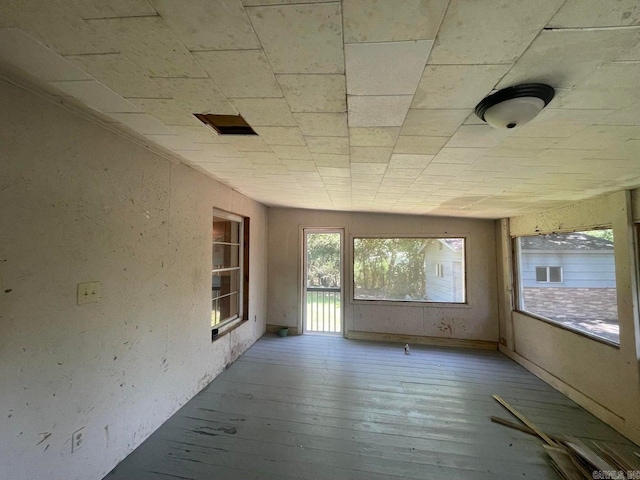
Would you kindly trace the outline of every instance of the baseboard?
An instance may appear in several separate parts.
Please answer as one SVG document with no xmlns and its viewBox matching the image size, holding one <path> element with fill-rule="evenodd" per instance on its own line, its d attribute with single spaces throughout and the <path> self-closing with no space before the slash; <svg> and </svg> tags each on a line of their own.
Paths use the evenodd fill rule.
<svg viewBox="0 0 640 480">
<path fill-rule="evenodd" d="M 500 352 L 504 354 L 548 384 L 575 402 L 583 408 L 613 428 L 633 442 L 640 446 L 640 430 L 633 426 L 627 423 L 624 419 L 568 384 L 537 365 L 518 354 L 501 345 L 499 347 Z"/>
<path fill-rule="evenodd" d="M 350 331 L 346 334 L 348 339 L 378 341 L 426 345 L 447 347 L 480 349 L 491 350 L 497 350 L 497 342 L 477 340 L 437 337 L 397 334 L 370 332 L 354 331 Z"/>
<path fill-rule="evenodd" d="M 269 333 L 278 333 L 278 331 L 282 328 L 288 328 L 288 335 L 298 335 L 298 328 L 296 327 L 277 325 L 267 324 L 266 327 L 266 332 Z"/>
</svg>

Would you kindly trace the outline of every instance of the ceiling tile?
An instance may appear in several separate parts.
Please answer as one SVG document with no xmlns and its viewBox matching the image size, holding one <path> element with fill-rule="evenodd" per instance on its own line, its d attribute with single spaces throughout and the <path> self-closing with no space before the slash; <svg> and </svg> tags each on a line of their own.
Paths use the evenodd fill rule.
<svg viewBox="0 0 640 480">
<path fill-rule="evenodd" d="M 349 137 L 319 137 L 308 136 L 304 138 L 311 153 L 326 154 L 340 154 L 349 155 Z"/>
<path fill-rule="evenodd" d="M 385 0 L 374 2 L 370 0 L 343 0 L 344 35 L 346 43 L 365 42 L 384 42 L 423 39 L 434 39 L 447 6 L 449 0 Z"/>
<path fill-rule="evenodd" d="M 312 160 L 311 154 L 306 146 L 285 146 L 274 145 L 272 148 L 274 152 L 280 159 L 286 159 Z"/>
<path fill-rule="evenodd" d="M 230 145 L 226 144 L 198 144 L 204 154 L 208 155 L 212 157 L 222 157 L 230 159 L 235 164 L 240 164 L 245 162 L 247 157 L 246 152 L 240 153 L 237 149 Z"/>
<path fill-rule="evenodd" d="M 253 164 L 265 164 L 267 165 L 282 164 L 281 160 L 272 152 L 243 152 L 244 157 Z"/>
<path fill-rule="evenodd" d="M 90 26 L 100 34 L 111 40 L 121 53 L 138 66 L 148 75 L 152 77 L 206 77 L 206 74 L 193 58 L 190 53 L 163 21 L 160 17 L 130 17 L 128 18 L 87 20 Z"/>
<path fill-rule="evenodd" d="M 352 175 L 383 175 L 387 171 L 388 163 L 380 163 L 370 162 L 372 163 L 363 162 L 359 163 L 358 162 L 354 163 L 351 163 L 351 171 Z M 391 152 L 388 153 L 391 155 Z"/>
<path fill-rule="evenodd" d="M 342 35 L 342 20 L 340 4 L 332 3 L 330 4 L 304 4 L 258 7 L 247 7 L 247 12 L 275 73 L 344 73 L 344 61 Z M 295 37 L 295 42 L 290 41 Z"/>
<path fill-rule="evenodd" d="M 351 146 L 394 146 L 400 132 L 400 127 L 349 127 L 349 138 Z"/>
<path fill-rule="evenodd" d="M 640 107 L 640 97 L 636 94 L 638 86 L 638 78 L 640 78 L 640 62 L 622 62 L 602 65 L 590 76 L 563 97 L 562 108 L 589 109 L 623 109 L 633 107 Z M 541 115 L 547 112 L 543 111 Z"/>
<path fill-rule="evenodd" d="M 345 168 L 323 167 L 316 167 L 321 176 L 326 177 L 350 177 L 350 172 L 349 168 Z"/>
<path fill-rule="evenodd" d="M 191 125 L 196 126 L 201 125 L 200 121 L 185 107 L 172 99 L 134 98 L 127 99 L 149 114 L 154 117 L 166 125 L 178 125 L 187 126 Z"/>
<path fill-rule="evenodd" d="M 202 125 L 200 126 L 172 126 L 171 128 L 175 133 L 179 134 L 195 143 L 228 143 L 226 138 L 217 134 L 212 128 Z"/>
<path fill-rule="evenodd" d="M 228 143 L 238 150 L 240 152 L 272 152 L 271 147 L 264 142 L 259 136 L 253 135 L 228 135 Z"/>
<path fill-rule="evenodd" d="M 343 113 L 295 113 L 294 116 L 303 135 L 308 136 L 341 136 L 345 137 L 348 135 L 347 120 L 347 115 Z"/>
<path fill-rule="evenodd" d="M 236 109 L 228 102 L 224 96 L 217 88 L 211 79 L 189 78 L 159 78 L 155 80 L 162 88 L 166 95 L 170 95 L 176 101 L 183 106 L 191 113 L 209 113 L 223 115 L 237 115 Z"/>
<path fill-rule="evenodd" d="M 223 50 L 252 49 L 261 47 L 242 5 L 240 0 L 182 0 L 178 1 L 170 0 L 150 0 L 151 3 L 185 46 L 190 50 Z"/>
<path fill-rule="evenodd" d="M 349 127 L 371 127 L 402 126 L 412 100 L 412 95 L 404 95 L 400 96 L 348 96 L 349 112 Z"/>
<path fill-rule="evenodd" d="M 619 29 L 590 29 L 578 30 L 566 29 L 542 31 L 505 77 L 499 82 L 498 89 L 521 83 L 539 82 L 562 88 L 573 88 L 594 73 L 600 64 L 616 59 L 638 42 L 640 27 Z"/>
<path fill-rule="evenodd" d="M 50 82 L 50 84 L 62 92 L 75 98 L 94 109 L 104 113 L 125 113 L 142 112 L 141 108 L 126 100 L 116 93 L 94 80 L 84 81 Z"/>
<path fill-rule="evenodd" d="M 448 148 L 455 147 L 492 147 L 500 144 L 508 135 L 507 131 L 495 129 L 486 124 L 484 125 L 464 125 L 459 128 L 446 145 Z"/>
<path fill-rule="evenodd" d="M 417 169 L 415 168 L 424 169 L 433 159 L 435 155 L 426 155 L 404 154 L 397 154 L 393 153 L 389 165 L 389 169 Z"/>
<path fill-rule="evenodd" d="M 19 27 L 44 45 L 54 50 L 60 55 L 102 53 L 117 53 L 117 47 L 106 37 L 99 32 L 94 31 L 80 16 L 67 9 L 64 2 L 36 0 L 0 1 L 0 27 Z"/>
<path fill-rule="evenodd" d="M 472 164 L 478 159 L 485 155 L 490 150 L 485 148 L 443 148 L 435 155 L 433 162 L 438 163 L 459 163 L 468 165 Z"/>
<path fill-rule="evenodd" d="M 439 30 L 429 64 L 490 64 L 513 63 L 525 50 L 552 16 L 562 4 L 564 0 L 547 0 L 543 2 L 533 2 L 529 0 L 511 0 L 489 9 L 485 3 L 474 0 L 452 0 Z"/>
<path fill-rule="evenodd" d="M 285 165 L 289 171 L 294 172 L 316 172 L 316 167 L 315 162 L 311 161 L 307 161 L 294 159 L 283 159 L 282 161 L 283 165 Z"/>
<path fill-rule="evenodd" d="M 328 154 L 320 154 L 314 153 L 312 156 L 317 166 L 345 168 L 349 168 L 350 164 L 350 155 Z"/>
<path fill-rule="evenodd" d="M 569 27 L 573 28 L 586 27 L 604 27 L 638 25 L 640 24 L 640 5 L 637 0 L 619 0 L 615 2 L 604 2 L 600 0 L 569 0 L 564 3 L 560 9 L 548 23 L 548 27 Z"/>
<path fill-rule="evenodd" d="M 496 84 L 509 70 L 510 65 L 427 65 L 414 97 L 411 108 L 446 109 L 472 109 L 487 95 L 489 94 Z"/>
<path fill-rule="evenodd" d="M 65 0 L 64 5 L 68 10 L 78 15 L 84 19 L 109 18 L 133 16 L 150 16 L 157 15 L 156 10 L 150 6 L 148 0 Z"/>
<path fill-rule="evenodd" d="M 220 51 L 194 52 L 193 56 L 210 76 L 227 98 L 249 98 L 282 97 L 280 87 L 262 50 L 234 50 L 232 51 Z"/>
<path fill-rule="evenodd" d="M 166 96 L 157 82 L 151 79 L 137 66 L 124 56 L 120 54 L 98 54 L 96 55 L 75 55 L 66 57 L 69 61 L 124 97 L 136 97 L 159 98 Z"/>
<path fill-rule="evenodd" d="M 400 135 L 394 149 L 394 153 L 407 154 L 413 154 L 434 155 L 449 141 L 449 137 L 427 136 L 406 136 Z"/>
<path fill-rule="evenodd" d="M 41 80 L 48 81 L 61 81 L 90 80 L 91 77 L 55 52 L 36 41 L 20 29 L 14 28 L 2 28 L 0 32 L 0 59 L 7 61 L 8 63 Z"/>
<path fill-rule="evenodd" d="M 288 102 L 292 112 L 346 112 L 345 75 L 315 74 L 304 74 L 300 75 L 288 74 L 283 75 L 278 75 L 277 79 Z"/>
<path fill-rule="evenodd" d="M 379 43 L 345 44 L 345 55 L 347 78 L 347 92 L 351 95 L 413 95 L 421 78 L 433 42 L 429 40 L 422 40 L 418 41 Z"/>
<path fill-rule="evenodd" d="M 350 147 L 351 163 L 365 163 L 369 164 L 374 163 L 382 163 L 386 164 L 389 162 L 392 152 L 392 147 L 354 147 Z"/>
<path fill-rule="evenodd" d="M 231 100 L 232 104 L 241 114 L 246 121 L 252 126 L 296 126 L 296 122 L 294 119 L 284 98 L 266 98 L 262 99 L 256 98 L 236 99 Z"/>
<path fill-rule="evenodd" d="M 305 140 L 298 127 L 255 127 L 254 129 L 265 142 L 270 145 L 305 145 Z"/>
<path fill-rule="evenodd" d="M 171 135 L 176 133 L 151 116 L 143 113 L 112 113 L 108 115 L 117 121 L 129 127 L 138 133 L 145 135 L 159 134 L 160 135 Z"/>
<path fill-rule="evenodd" d="M 465 120 L 469 114 L 469 109 L 450 110 L 432 109 L 410 109 L 405 119 L 401 132 L 402 135 L 450 136 L 454 134 L 457 129 Z"/>
</svg>

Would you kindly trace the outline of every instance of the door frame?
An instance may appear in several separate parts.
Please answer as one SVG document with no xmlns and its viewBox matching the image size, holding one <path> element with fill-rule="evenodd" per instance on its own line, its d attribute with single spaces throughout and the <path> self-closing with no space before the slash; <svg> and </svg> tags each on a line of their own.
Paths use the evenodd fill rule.
<svg viewBox="0 0 640 480">
<path fill-rule="evenodd" d="M 345 242 L 346 231 L 344 227 L 322 227 L 300 226 L 300 253 L 298 257 L 300 262 L 299 289 L 299 309 L 298 330 L 299 334 L 305 334 L 306 310 L 306 294 L 307 272 L 307 233 L 340 233 L 340 259 L 341 263 L 340 268 L 340 296 L 341 300 L 340 317 L 341 335 L 346 338 L 345 323 L 345 306 L 346 302 L 345 293 L 345 265 L 346 261 Z"/>
</svg>

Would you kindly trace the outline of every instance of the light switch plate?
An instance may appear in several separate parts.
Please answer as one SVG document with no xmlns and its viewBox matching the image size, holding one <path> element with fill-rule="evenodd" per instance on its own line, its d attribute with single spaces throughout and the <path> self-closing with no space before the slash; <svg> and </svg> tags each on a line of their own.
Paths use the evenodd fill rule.
<svg viewBox="0 0 640 480">
<path fill-rule="evenodd" d="M 87 282 L 85 283 L 79 283 L 77 293 L 77 304 L 80 305 L 90 303 L 95 303 L 99 301 L 101 296 L 101 282 Z"/>
</svg>

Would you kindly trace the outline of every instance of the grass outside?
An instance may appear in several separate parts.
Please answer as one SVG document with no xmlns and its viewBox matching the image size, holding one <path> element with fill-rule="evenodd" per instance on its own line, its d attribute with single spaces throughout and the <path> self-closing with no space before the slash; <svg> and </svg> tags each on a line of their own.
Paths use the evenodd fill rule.
<svg viewBox="0 0 640 480">
<path fill-rule="evenodd" d="M 307 305 L 305 330 L 312 332 L 341 332 L 341 300 L 339 292 L 321 292 L 313 291 L 307 293 Z"/>
</svg>

